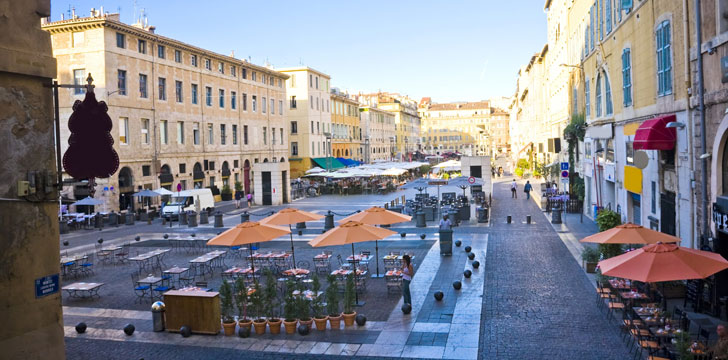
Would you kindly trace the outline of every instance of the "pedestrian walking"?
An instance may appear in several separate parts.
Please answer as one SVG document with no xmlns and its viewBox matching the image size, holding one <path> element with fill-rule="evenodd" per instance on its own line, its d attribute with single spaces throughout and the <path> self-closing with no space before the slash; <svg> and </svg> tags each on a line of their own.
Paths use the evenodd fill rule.
<svg viewBox="0 0 728 360">
<path fill-rule="evenodd" d="M 411 300 L 410 285 L 414 271 L 413 267 L 411 263 L 411 258 L 409 255 L 405 254 L 402 259 L 402 280 L 403 284 L 402 288 L 403 298 L 403 302 L 411 305 Z"/>
<path fill-rule="evenodd" d="M 449 219 L 449 217 L 448 215 L 444 215 L 442 220 L 440 221 L 439 225 L 439 229 L 442 230 L 451 230 L 452 228 L 452 223 Z"/>
<path fill-rule="evenodd" d="M 239 209 L 241 205 L 242 196 L 242 192 L 238 190 L 236 190 L 234 195 L 236 208 Z"/>
<path fill-rule="evenodd" d="M 252 198 L 253 200 L 252 193 L 248 193 L 247 196 L 247 204 L 248 208 L 250 208 L 252 204 Z"/>
<path fill-rule="evenodd" d="M 527 199 L 527 200 L 530 199 L 530 191 L 532 190 L 532 186 L 529 181 L 528 180 L 524 187 L 524 192 L 526 193 Z"/>
<path fill-rule="evenodd" d="M 511 185 L 512 198 L 517 198 L 517 184 L 515 179 L 513 179 Z"/>
</svg>

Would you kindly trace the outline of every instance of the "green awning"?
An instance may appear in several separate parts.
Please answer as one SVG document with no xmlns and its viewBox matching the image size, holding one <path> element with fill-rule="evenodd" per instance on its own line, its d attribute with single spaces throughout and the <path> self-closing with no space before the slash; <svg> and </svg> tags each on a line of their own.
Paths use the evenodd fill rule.
<svg viewBox="0 0 728 360">
<path fill-rule="evenodd" d="M 313 161 L 320 167 L 325 170 L 334 170 L 338 169 L 343 168 L 346 166 L 340 162 L 340 161 L 333 157 L 327 157 L 329 158 L 322 157 L 320 158 L 312 158 Z"/>
</svg>

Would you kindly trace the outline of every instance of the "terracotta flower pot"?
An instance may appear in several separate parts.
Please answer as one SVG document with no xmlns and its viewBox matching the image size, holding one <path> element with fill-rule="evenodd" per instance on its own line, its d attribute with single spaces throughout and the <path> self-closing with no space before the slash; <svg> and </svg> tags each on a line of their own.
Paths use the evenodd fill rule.
<svg viewBox="0 0 728 360">
<path fill-rule="evenodd" d="M 267 321 L 263 319 L 256 319 L 253 323 L 254 328 L 257 335 L 261 335 L 265 333 L 266 328 L 267 324 Z"/>
<path fill-rule="evenodd" d="M 313 323 L 313 319 L 309 318 L 304 320 L 299 319 L 299 324 L 301 325 L 305 325 L 311 328 Z"/>
<path fill-rule="evenodd" d="M 280 334 L 281 330 L 281 325 L 282 321 L 279 319 L 268 319 L 268 324 L 270 331 L 271 334 Z"/>
<path fill-rule="evenodd" d="M 318 318 L 319 317 L 314 318 L 314 320 L 316 327 L 317 330 L 322 331 L 326 330 L 327 324 L 328 316 L 324 316 L 326 317 Z"/>
<path fill-rule="evenodd" d="M 285 329 L 286 334 L 295 334 L 297 325 L 297 320 L 287 321 L 289 320 L 284 320 L 283 322 Z"/>
<path fill-rule="evenodd" d="M 353 313 L 343 313 L 342 315 L 344 319 L 344 322 L 345 326 L 350 326 L 354 324 L 355 318 L 357 314 L 356 312 L 351 312 Z"/>
<path fill-rule="evenodd" d="M 329 315 L 329 317 L 328 318 L 330 323 L 331 329 L 337 330 L 340 329 L 341 315 L 342 314 L 339 314 L 335 316 Z"/>
<path fill-rule="evenodd" d="M 234 335 L 236 327 L 236 323 L 234 320 L 233 322 L 227 323 L 224 322 L 222 323 L 224 331 L 224 335 L 226 336 L 230 336 Z"/>
<path fill-rule="evenodd" d="M 250 319 L 244 319 L 246 320 L 242 320 L 238 321 L 238 326 L 241 328 L 246 328 L 251 329 L 253 321 Z"/>
</svg>

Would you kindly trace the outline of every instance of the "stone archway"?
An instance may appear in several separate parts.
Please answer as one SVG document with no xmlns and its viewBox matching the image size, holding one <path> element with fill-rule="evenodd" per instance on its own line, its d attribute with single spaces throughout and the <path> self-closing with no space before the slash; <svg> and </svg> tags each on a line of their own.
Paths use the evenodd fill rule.
<svg viewBox="0 0 728 360">
<path fill-rule="evenodd" d="M 133 210 L 134 208 L 134 199 L 132 195 L 134 192 L 134 183 L 133 174 L 132 170 L 128 167 L 123 167 L 118 174 L 119 206 L 120 210 L 128 209 Z"/>
</svg>

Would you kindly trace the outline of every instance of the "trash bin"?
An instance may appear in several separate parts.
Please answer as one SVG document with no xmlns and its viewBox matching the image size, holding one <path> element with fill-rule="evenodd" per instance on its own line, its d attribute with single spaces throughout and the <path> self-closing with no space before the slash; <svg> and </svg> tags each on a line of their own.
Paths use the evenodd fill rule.
<svg viewBox="0 0 728 360">
<path fill-rule="evenodd" d="M 201 211 L 199 215 L 199 223 L 202 224 L 209 224 L 209 219 L 208 215 L 206 211 Z"/>
<path fill-rule="evenodd" d="M 436 208 L 432 206 L 425 206 L 424 209 L 426 220 L 427 221 L 435 221 L 436 219 Z"/>
<path fill-rule="evenodd" d="M 149 218 L 150 214 L 146 212 L 142 212 L 141 214 L 140 212 L 140 219 L 138 220 L 145 222 L 149 220 Z"/>
<path fill-rule="evenodd" d="M 134 225 L 134 213 L 130 212 L 127 212 L 125 218 L 126 216 L 126 225 Z"/>
<path fill-rule="evenodd" d="M 333 228 L 334 228 L 334 216 L 333 212 L 329 210 L 326 214 L 324 228 L 325 231 L 327 231 Z"/>
<path fill-rule="evenodd" d="M 242 223 L 250 221 L 250 214 L 246 211 L 244 211 L 240 216 L 241 220 L 241 224 Z M 201 218 L 201 224 L 202 222 L 202 216 Z M 206 215 L 205 216 L 206 218 Z"/>
<path fill-rule="evenodd" d="M 102 227 L 103 229 L 103 215 L 99 213 L 94 214 L 94 218 L 95 228 L 101 229 Z"/>
<path fill-rule="evenodd" d="M 60 234 L 67 234 L 69 231 L 68 225 L 66 221 L 62 220 L 59 220 L 59 226 Z"/>
<path fill-rule="evenodd" d="M 305 222 L 300 222 L 296 224 L 296 229 L 298 230 L 302 229 L 306 229 L 306 225 Z"/>
<path fill-rule="evenodd" d="M 187 217 L 187 212 L 181 212 L 180 214 L 179 212 L 179 217 L 180 225 L 186 225 L 188 224 Z"/>
<path fill-rule="evenodd" d="M 117 213 L 113 212 L 110 212 L 109 215 L 109 224 L 114 226 L 114 227 L 118 226 L 118 223 L 119 221 Z"/>
<path fill-rule="evenodd" d="M 489 209 L 485 207 L 480 207 L 478 208 L 477 209 L 477 219 L 478 223 L 487 223 L 488 221 L 488 211 Z"/>
<path fill-rule="evenodd" d="M 452 255 L 452 243 L 453 229 L 439 229 L 440 255 Z"/>
<path fill-rule="evenodd" d="M 416 227 L 426 227 L 425 212 L 421 210 L 420 210 L 415 213 L 416 218 Z"/>
<path fill-rule="evenodd" d="M 461 207 L 460 207 L 458 211 L 458 219 L 462 221 L 469 221 L 470 219 L 470 205 L 465 205 Z"/>
<path fill-rule="evenodd" d="M 214 218 L 214 227 L 218 228 L 219 227 L 223 227 L 223 216 L 221 212 L 219 211 L 215 213 Z"/>
<path fill-rule="evenodd" d="M 197 227 L 197 213 L 194 211 L 190 211 L 187 216 L 188 226 L 189 228 Z"/>
<path fill-rule="evenodd" d="M 553 207 L 552 210 L 551 214 L 552 216 L 552 221 L 551 219 L 552 224 L 560 224 L 562 223 L 561 212 L 559 208 L 557 207 Z"/>
<path fill-rule="evenodd" d="M 157 301 L 152 304 L 151 309 L 152 311 L 153 329 L 154 332 L 161 332 L 165 330 L 165 319 L 164 315 L 166 306 L 163 302 Z"/>
</svg>

